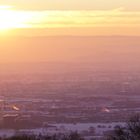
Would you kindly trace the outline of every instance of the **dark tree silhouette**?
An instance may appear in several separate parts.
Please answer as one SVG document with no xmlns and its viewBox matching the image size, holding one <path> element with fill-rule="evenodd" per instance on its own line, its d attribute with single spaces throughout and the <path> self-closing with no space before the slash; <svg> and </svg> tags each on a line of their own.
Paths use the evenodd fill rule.
<svg viewBox="0 0 140 140">
<path fill-rule="evenodd" d="M 112 133 L 113 134 L 110 134 L 107 138 L 107 140 L 140 140 L 140 115 L 136 115 L 130 119 L 126 124 L 125 126 L 117 126 Z"/>
<path fill-rule="evenodd" d="M 77 132 L 74 132 L 69 135 L 65 137 L 67 138 L 63 140 L 85 140 L 82 138 L 81 137 Z"/>
<path fill-rule="evenodd" d="M 77 132 L 73 132 L 69 134 L 58 134 L 51 136 L 45 135 L 47 136 L 42 136 L 41 134 L 39 135 L 16 135 L 12 137 L 8 138 L 0 138 L 0 140 L 84 140 Z"/>
</svg>

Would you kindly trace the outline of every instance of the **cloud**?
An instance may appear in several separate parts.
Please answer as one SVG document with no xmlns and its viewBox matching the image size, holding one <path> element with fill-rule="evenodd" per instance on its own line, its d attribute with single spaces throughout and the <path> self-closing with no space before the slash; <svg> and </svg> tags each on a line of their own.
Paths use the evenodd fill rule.
<svg viewBox="0 0 140 140">
<path fill-rule="evenodd" d="M 21 16 L 22 18 L 25 17 L 26 19 L 26 27 L 31 28 L 60 28 L 79 27 L 84 27 L 82 28 L 89 27 L 122 27 L 126 26 L 131 28 L 132 27 L 140 27 L 140 11 L 126 11 L 125 8 L 121 7 L 119 8 L 118 8 L 110 10 L 87 10 L 77 11 L 79 10 L 73 11 L 62 11 L 64 10 L 56 11 L 50 11 L 52 10 L 46 11 L 48 10 L 42 11 L 23 11 L 19 10 L 9 11 L 11 12 L 15 13 L 13 14 L 20 18 Z"/>
<path fill-rule="evenodd" d="M 133 27 L 131 26 L 136 26 L 140 27 L 140 11 L 125 11 L 124 8 L 117 8 L 119 9 L 107 10 L 100 10 L 92 11 L 94 10 L 84 11 L 38 11 L 30 12 L 33 14 L 32 18 L 28 23 L 30 27 L 35 28 L 45 28 L 64 27 L 85 27 L 108 26 L 128 26 Z"/>
</svg>

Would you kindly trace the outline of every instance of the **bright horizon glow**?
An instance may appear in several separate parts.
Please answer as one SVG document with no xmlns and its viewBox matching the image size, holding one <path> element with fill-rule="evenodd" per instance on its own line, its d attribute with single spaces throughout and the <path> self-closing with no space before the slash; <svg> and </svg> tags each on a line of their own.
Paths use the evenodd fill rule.
<svg viewBox="0 0 140 140">
<path fill-rule="evenodd" d="M 115 34 L 114 30 L 118 29 L 119 31 L 120 27 L 122 29 L 124 28 L 126 32 L 129 32 L 129 34 L 140 34 L 139 32 L 140 26 L 140 11 L 128 11 L 123 7 L 118 8 L 109 10 L 71 10 L 66 11 L 60 10 L 41 10 L 43 11 L 37 10 L 17 10 L 15 7 L 7 5 L 8 6 L 4 5 L 0 6 L 0 32 L 3 32 L 8 31 L 12 29 L 32 29 L 36 30 L 40 29 L 41 32 L 40 34 L 44 34 L 41 30 L 42 29 L 62 29 L 60 28 L 65 29 L 72 28 L 79 29 L 82 31 L 81 32 L 87 28 L 94 28 L 98 29 L 101 34 L 107 31 L 112 34 Z M 121 30 L 120 32 L 120 36 L 122 34 Z M 101 28 L 104 30 L 100 31 L 100 29 Z M 98 31 L 96 29 L 97 33 L 98 35 Z M 63 32 L 61 31 L 60 31 L 61 34 Z M 91 30 L 90 32 L 87 34 L 90 34 Z M 118 35 L 118 30 L 117 33 Z"/>
<path fill-rule="evenodd" d="M 122 7 L 110 10 L 90 10 L 86 11 L 82 10 L 77 11 L 73 10 L 65 11 L 57 10 L 53 11 L 48 10 L 40 11 L 25 11 L 17 10 L 13 9 L 13 6 L 0 6 L 0 29 L 17 28 L 48 28 L 77 27 L 96 27 L 116 26 L 121 27 L 119 26 L 124 26 L 133 27 L 131 26 L 137 27 L 135 26 L 140 27 L 140 11 L 127 11 Z"/>
<path fill-rule="evenodd" d="M 18 11 L 14 10 L 12 6 L 9 6 L 4 5 L 0 6 L 0 31 L 3 31 L 16 28 L 27 28 L 28 26 L 27 22 L 31 19 L 31 15 L 26 12 L 22 11 Z"/>
<path fill-rule="evenodd" d="M 13 6 L 7 5 L 0 5 L 0 9 L 9 9 L 13 8 Z"/>
</svg>

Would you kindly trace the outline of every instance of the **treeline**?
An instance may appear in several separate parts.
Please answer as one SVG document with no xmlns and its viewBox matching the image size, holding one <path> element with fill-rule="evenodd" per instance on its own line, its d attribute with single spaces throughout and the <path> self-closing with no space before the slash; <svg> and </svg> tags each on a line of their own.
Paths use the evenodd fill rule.
<svg viewBox="0 0 140 140">
<path fill-rule="evenodd" d="M 77 132 L 73 132 L 69 134 L 58 134 L 50 136 L 48 135 L 45 136 L 40 134 L 38 135 L 25 135 L 27 134 L 23 135 L 25 134 L 21 135 L 17 135 L 7 138 L 0 138 L 0 140 L 84 140 L 84 138 L 82 138 Z"/>
<path fill-rule="evenodd" d="M 122 126 L 120 125 L 121 126 L 116 126 L 114 130 L 113 130 L 108 134 L 102 137 L 101 140 L 140 140 L 140 115 L 135 115 L 134 117 L 130 118 L 130 120 L 126 122 L 126 124 Z M 0 138 L 0 140 L 85 140 L 84 138 L 80 136 L 77 132 L 73 132 L 69 134 L 56 134 L 52 136 L 46 135 L 46 136 L 39 134 L 41 135 L 16 135 L 9 138 Z M 91 140 L 96 140 L 96 138 L 95 138 Z"/>
</svg>

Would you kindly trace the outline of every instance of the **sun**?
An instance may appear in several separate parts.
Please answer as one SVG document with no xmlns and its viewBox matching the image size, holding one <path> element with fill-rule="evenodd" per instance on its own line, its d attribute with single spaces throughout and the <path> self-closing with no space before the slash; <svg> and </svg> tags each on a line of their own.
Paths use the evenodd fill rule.
<svg viewBox="0 0 140 140">
<path fill-rule="evenodd" d="M 26 12 L 22 11 L 18 11 L 11 8 L 11 6 L 0 6 L 0 31 L 12 29 L 19 28 L 24 28 L 28 27 L 28 23 L 30 18 L 30 14 L 29 16 Z"/>
</svg>

